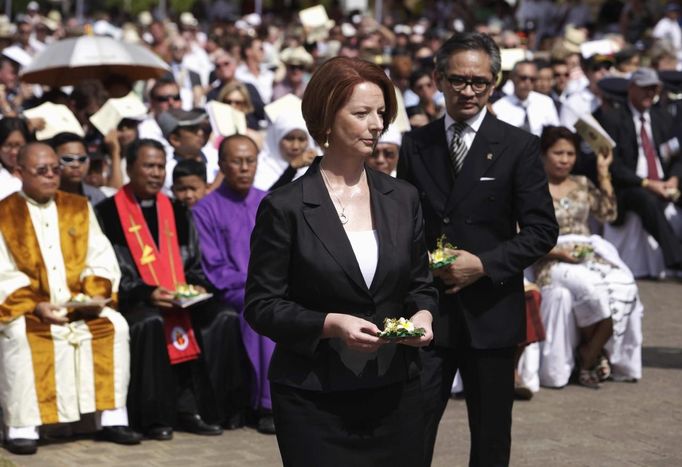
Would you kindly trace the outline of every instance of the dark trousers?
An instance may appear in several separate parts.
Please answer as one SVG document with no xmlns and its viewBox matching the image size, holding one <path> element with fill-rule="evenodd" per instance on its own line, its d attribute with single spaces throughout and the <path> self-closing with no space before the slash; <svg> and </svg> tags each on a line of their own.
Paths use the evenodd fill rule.
<svg viewBox="0 0 682 467">
<path fill-rule="evenodd" d="M 618 190 L 619 221 L 626 211 L 634 211 L 641 219 L 643 228 L 656 239 L 661 248 L 666 267 L 674 269 L 682 269 L 682 242 L 676 236 L 671 226 L 664 215 L 664 209 L 668 202 L 661 199 L 642 187 L 632 187 Z"/>
<path fill-rule="evenodd" d="M 213 302 L 209 302 L 204 306 L 195 306 L 192 312 L 193 327 L 202 352 L 198 359 L 171 366 L 166 347 L 162 312 L 152 306 L 139 305 L 124 314 L 130 328 L 130 346 L 131 352 L 130 379 L 127 402 L 130 426 L 144 432 L 154 426 L 176 426 L 178 414 L 199 414 L 208 423 L 221 423 L 235 412 L 245 408 L 247 401 L 243 373 L 245 359 L 238 330 L 238 318 L 234 312 L 218 306 Z"/>
<path fill-rule="evenodd" d="M 422 349 L 422 388 L 425 405 L 425 467 L 431 466 L 438 426 L 446 407 L 455 375 L 458 369 L 463 381 L 466 400 L 471 442 L 469 462 L 470 467 L 508 466 L 510 457 L 512 413 L 514 390 L 515 347 L 486 350 L 473 349 L 467 344 L 461 344 L 456 349 L 433 347 Z"/>
</svg>

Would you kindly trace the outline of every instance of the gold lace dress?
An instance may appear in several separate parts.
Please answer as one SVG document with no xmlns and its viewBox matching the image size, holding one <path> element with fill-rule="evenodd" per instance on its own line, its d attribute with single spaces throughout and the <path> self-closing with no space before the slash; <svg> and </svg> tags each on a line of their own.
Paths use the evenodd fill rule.
<svg viewBox="0 0 682 467">
<path fill-rule="evenodd" d="M 566 235 L 575 234 L 587 237 L 591 235 L 588 224 L 588 219 L 591 213 L 599 222 L 610 222 L 616 219 L 617 213 L 615 195 L 605 196 L 586 176 L 573 176 L 569 178 L 575 182 L 575 187 L 563 197 L 559 199 L 553 199 L 553 203 L 557 220 L 560 230 L 559 235 Z M 535 265 L 536 283 L 541 287 L 550 283 L 549 273 L 551 268 L 558 261 L 541 259 Z M 571 242 L 563 244 L 566 249 L 574 248 L 579 242 Z M 606 261 L 595 253 L 593 260 L 599 262 Z"/>
</svg>

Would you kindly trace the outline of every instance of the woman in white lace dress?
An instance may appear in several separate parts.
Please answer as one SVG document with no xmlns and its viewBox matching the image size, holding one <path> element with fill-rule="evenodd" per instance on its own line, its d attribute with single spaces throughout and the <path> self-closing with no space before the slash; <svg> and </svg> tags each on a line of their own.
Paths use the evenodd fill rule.
<svg viewBox="0 0 682 467">
<path fill-rule="evenodd" d="M 631 272 L 620 259 L 614 247 L 599 236 L 590 234 L 587 218 L 591 215 L 604 223 L 616 218 L 616 204 L 609 173 L 612 154 L 607 149 L 597 156 L 598 188 L 587 177 L 570 175 L 576 160 L 576 136 L 565 127 L 546 127 L 541 138 L 541 147 L 560 232 L 557 246 L 535 266 L 536 281 L 543 291 L 543 318 L 548 338 L 543 344 L 540 372 L 541 384 L 549 386 L 564 386 L 567 382 L 576 359 L 579 364 L 579 383 L 590 388 L 599 388 L 600 382 L 610 377 L 615 379 L 636 380 L 641 377 L 641 323 L 642 307 L 638 297 L 638 289 Z"/>
</svg>

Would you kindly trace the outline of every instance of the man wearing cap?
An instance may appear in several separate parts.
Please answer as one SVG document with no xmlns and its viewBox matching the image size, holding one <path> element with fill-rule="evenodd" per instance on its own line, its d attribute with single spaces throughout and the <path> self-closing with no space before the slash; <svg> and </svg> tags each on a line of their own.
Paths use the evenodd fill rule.
<svg viewBox="0 0 682 467">
<path fill-rule="evenodd" d="M 601 104 L 601 92 L 597 84 L 601 79 L 609 75 L 611 67 L 613 66 L 613 60 L 610 56 L 599 54 L 595 54 L 581 62 L 581 66 L 588 80 L 588 86 L 570 95 L 562 107 L 560 115 L 560 123 L 574 132 L 574 126 L 579 117 L 587 114 L 591 114 L 597 110 Z"/>
<path fill-rule="evenodd" d="M 127 154 L 127 171 L 131 181 L 114 196 L 100 203 L 96 209 L 103 230 L 112 243 L 122 274 L 120 292 L 120 310 L 130 325 L 131 347 L 131 374 L 128 404 L 131 424 L 152 439 L 171 440 L 174 426 L 199 435 L 218 435 L 223 431 L 218 424 L 242 406 L 243 392 L 237 314 L 206 298 L 184 308 L 177 293 L 191 284 L 198 294 L 211 287 L 202 270 L 198 239 L 191 214 L 182 204 L 160 193 L 165 175 L 165 153 L 159 141 L 145 139 L 134 142 Z"/>
<path fill-rule="evenodd" d="M 627 212 L 632 211 L 640 217 L 645 230 L 655 238 L 660 245 L 666 267 L 677 270 L 682 269 L 682 243 L 673 230 L 664 213 L 669 203 L 679 196 L 679 181 L 682 176 L 682 160 L 671 147 L 672 123 L 670 116 L 662 109 L 653 106 L 654 99 L 660 91 L 661 83 L 655 70 L 648 68 L 641 68 L 633 73 L 628 87 L 627 104 L 621 108 L 603 112 L 599 116 L 600 123 L 616 143 L 611 170 L 618 203 L 618 217 L 616 224 L 622 223 Z"/>
<path fill-rule="evenodd" d="M 394 123 L 381 135 L 374 151 L 367 161 L 367 165 L 372 168 L 394 177 L 396 176 L 399 153 L 402 140 L 402 135 Z"/>
<path fill-rule="evenodd" d="M 206 137 L 203 124 L 207 121 L 207 115 L 203 112 L 194 110 L 190 111 L 179 109 L 171 109 L 160 114 L 157 118 L 160 127 L 165 138 L 173 149 L 172 155 L 166 160 L 166 179 L 164 185 L 164 192 L 170 197 L 172 184 L 172 175 L 175 165 L 181 160 L 191 159 L 199 161 L 206 165 L 207 173 L 207 180 L 209 184 L 213 182 L 219 172 L 217 157 L 217 152 L 206 154 L 202 150 L 206 144 Z"/>
<path fill-rule="evenodd" d="M 288 48 L 283 50 L 280 54 L 280 60 L 285 65 L 286 69 L 284 78 L 273 86 L 272 100 L 274 101 L 285 95 L 290 93 L 302 98 L 307 83 L 306 76 L 306 71 L 309 70 L 313 63 L 313 58 L 302 46 L 294 48 Z"/>
<path fill-rule="evenodd" d="M 503 97 L 493 104 L 493 110 L 499 119 L 540 137 L 543 127 L 551 125 L 555 126 L 560 124 L 554 103 L 551 98 L 533 90 L 538 77 L 537 65 L 533 62 L 528 60 L 522 60 L 515 64 L 511 73 L 511 79 L 514 85 L 514 93 Z"/>
</svg>

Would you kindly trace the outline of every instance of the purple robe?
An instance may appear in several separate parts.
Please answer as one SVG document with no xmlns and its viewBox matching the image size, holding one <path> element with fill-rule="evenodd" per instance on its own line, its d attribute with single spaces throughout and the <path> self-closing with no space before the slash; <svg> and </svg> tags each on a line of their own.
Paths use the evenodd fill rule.
<svg viewBox="0 0 682 467">
<path fill-rule="evenodd" d="M 270 360 L 275 344 L 269 339 L 256 333 L 243 318 L 244 298 L 250 250 L 250 236 L 255 224 L 257 210 L 260 202 L 267 193 L 252 187 L 246 197 L 242 196 L 223 184 L 196 204 L 193 211 L 202 257 L 202 265 L 207 278 L 217 290 L 220 299 L 234 307 L 240 316 L 242 339 L 254 372 L 252 380 L 252 402 L 255 408 L 271 409 L 270 390 L 267 375 Z"/>
</svg>

